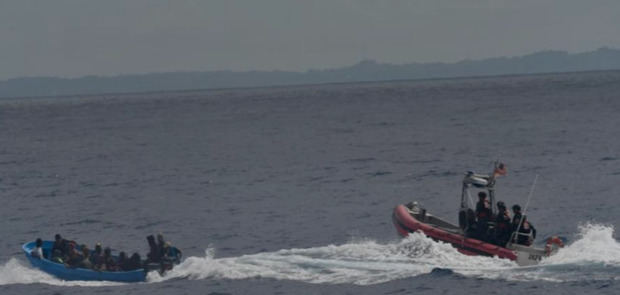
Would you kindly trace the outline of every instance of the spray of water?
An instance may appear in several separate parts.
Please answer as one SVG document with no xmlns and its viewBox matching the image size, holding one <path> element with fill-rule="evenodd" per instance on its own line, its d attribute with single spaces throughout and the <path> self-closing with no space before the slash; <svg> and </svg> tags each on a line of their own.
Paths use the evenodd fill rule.
<svg viewBox="0 0 620 295">
<path fill-rule="evenodd" d="M 386 243 L 380 243 L 370 240 L 356 240 L 345 244 L 301 249 L 288 249 L 234 257 L 216 258 L 214 248 L 208 248 L 203 257 L 188 257 L 185 261 L 163 276 L 155 272 L 149 273 L 146 281 L 150 283 L 182 278 L 195 280 L 206 279 L 232 279 L 265 278 L 300 281 L 318 284 L 336 284 L 340 283 L 362 285 L 376 284 L 406 278 L 429 274 L 435 269 L 449 269 L 456 274 L 468 277 L 525 281 L 538 280 L 560 282 L 588 280 L 620 280 L 620 244 L 613 237 L 613 227 L 593 224 L 587 224 L 580 227 L 574 242 L 562 249 L 555 255 L 542 261 L 541 265 L 526 267 L 520 267 L 513 262 L 502 259 L 487 257 L 462 255 L 449 245 L 431 240 L 421 234 L 415 233 L 404 239 Z M 0 267 L 0 285 L 42 283 L 57 285 L 106 286 L 115 284 L 108 282 L 67 282 L 56 279 L 40 271 L 24 266 L 16 259 L 12 259 Z"/>
<path fill-rule="evenodd" d="M 121 283 L 93 281 L 64 281 L 56 278 L 46 273 L 30 267 L 26 266 L 26 262 L 22 262 L 14 258 L 12 258 L 3 265 L 0 265 L 0 285 L 19 284 L 33 284 L 40 283 L 59 286 L 90 286 L 94 287 L 99 286 L 110 286 L 119 285 Z"/>
</svg>

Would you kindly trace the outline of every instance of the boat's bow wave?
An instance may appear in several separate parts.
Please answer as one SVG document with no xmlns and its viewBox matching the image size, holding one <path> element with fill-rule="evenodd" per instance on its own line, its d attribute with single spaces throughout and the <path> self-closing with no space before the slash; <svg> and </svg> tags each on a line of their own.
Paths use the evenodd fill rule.
<svg viewBox="0 0 620 295">
<path fill-rule="evenodd" d="M 122 285 L 122 283 L 102 281 L 64 281 L 33 267 L 29 266 L 27 262 L 19 260 L 15 258 L 11 258 L 7 262 L 0 266 L 0 285 L 21 284 L 35 284 L 39 283 L 44 284 L 60 286 L 89 286 L 93 287 L 102 286 L 107 286 Z"/>
<path fill-rule="evenodd" d="M 386 243 L 380 243 L 370 240 L 355 240 L 345 244 L 301 249 L 289 249 L 232 257 L 216 258 L 214 249 L 209 247 L 203 257 L 189 257 L 163 277 L 155 272 L 148 273 L 147 282 L 160 282 L 173 279 L 232 279 L 265 278 L 299 281 L 320 284 L 336 284 L 340 283 L 362 285 L 374 284 L 426 275 L 449 275 L 491 279 L 517 280 L 521 281 L 540 280 L 565 282 L 620 279 L 620 244 L 613 237 L 613 227 L 593 224 L 580 226 L 579 232 L 571 243 L 554 255 L 542 261 L 540 265 L 524 267 L 520 267 L 510 260 L 479 256 L 465 256 L 448 244 L 434 241 L 421 234 L 415 233 L 404 239 Z M 15 258 L 0 266 L 0 285 L 15 284 L 43 283 L 57 285 L 99 286 L 117 284 L 108 282 L 65 282 L 54 278 L 40 271 L 25 266 Z"/>
<path fill-rule="evenodd" d="M 574 264 L 578 265 L 589 264 L 604 264 L 610 266 L 616 266 L 620 267 L 620 243 L 613 238 L 614 226 L 587 223 L 583 225 L 579 226 L 575 241 L 564 248 L 556 254 L 546 259 L 543 263 L 551 265 L 556 264 Z"/>
</svg>

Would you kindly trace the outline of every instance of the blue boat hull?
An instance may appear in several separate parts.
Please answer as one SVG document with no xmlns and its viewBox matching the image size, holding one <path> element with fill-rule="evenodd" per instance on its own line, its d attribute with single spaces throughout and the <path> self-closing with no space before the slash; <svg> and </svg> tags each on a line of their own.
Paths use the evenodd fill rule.
<svg viewBox="0 0 620 295">
<path fill-rule="evenodd" d="M 45 272 L 64 280 L 102 281 L 129 282 L 136 282 L 145 281 L 146 277 L 146 272 L 142 269 L 131 271 L 107 272 L 109 271 L 95 271 L 90 269 L 78 268 L 70 268 L 66 267 L 62 264 L 56 263 L 44 258 L 42 259 L 34 257 L 30 254 L 33 249 L 35 249 L 35 242 L 31 242 L 23 245 L 22 248 L 27 258 L 33 266 Z M 53 245 L 53 241 L 44 241 L 42 248 L 45 256 L 49 255 Z"/>
</svg>

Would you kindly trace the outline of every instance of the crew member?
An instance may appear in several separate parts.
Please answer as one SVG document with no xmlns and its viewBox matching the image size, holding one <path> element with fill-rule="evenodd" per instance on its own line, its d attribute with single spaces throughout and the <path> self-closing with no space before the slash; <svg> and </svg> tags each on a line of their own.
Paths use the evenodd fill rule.
<svg viewBox="0 0 620 295">
<path fill-rule="evenodd" d="M 478 238 L 481 240 L 487 240 L 488 223 L 492 218 L 492 214 L 489 203 L 487 199 L 487 194 L 482 191 L 478 193 L 479 200 L 476 206 L 477 230 Z"/>
<path fill-rule="evenodd" d="M 496 218 L 495 217 L 496 227 L 495 235 L 497 245 L 504 247 L 510 238 L 512 231 L 511 220 L 510 215 L 503 201 L 499 201 L 497 204 L 497 208 L 498 212 Z"/>
<path fill-rule="evenodd" d="M 532 224 L 527 220 L 527 216 L 522 215 L 520 206 L 516 204 L 512 207 L 514 215 L 512 222 L 512 229 L 514 233 L 515 237 L 513 241 L 520 245 L 530 246 L 536 237 L 536 230 Z"/>
<path fill-rule="evenodd" d="M 527 220 L 527 216 L 523 215 L 523 222 L 520 228 L 519 227 L 519 232 L 517 240 L 517 244 L 528 246 L 532 245 L 533 242 L 536 237 L 536 230 L 532 224 Z"/>
<path fill-rule="evenodd" d="M 512 226 L 512 230 L 513 232 L 516 231 L 518 226 L 521 221 L 522 216 L 521 211 L 521 207 L 517 204 L 516 204 L 512 206 L 513 213 Z"/>
</svg>

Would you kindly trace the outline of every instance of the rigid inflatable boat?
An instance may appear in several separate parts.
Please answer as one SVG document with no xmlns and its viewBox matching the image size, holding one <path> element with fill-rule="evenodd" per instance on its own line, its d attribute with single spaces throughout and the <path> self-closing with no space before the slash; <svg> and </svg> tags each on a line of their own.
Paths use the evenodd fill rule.
<svg viewBox="0 0 620 295">
<path fill-rule="evenodd" d="M 563 244 L 559 238 L 553 237 L 548 239 L 545 248 L 537 248 L 532 246 L 513 243 L 516 239 L 514 233 L 506 245 L 496 245 L 476 238 L 471 234 L 472 218 L 474 218 L 473 203 L 470 196 L 470 190 L 477 190 L 486 191 L 491 198 L 491 204 L 495 203 L 494 187 L 495 179 L 498 174 L 497 163 L 496 169 L 491 176 L 478 174 L 470 171 L 464 176 L 461 200 L 461 208 L 459 214 L 459 225 L 453 224 L 431 214 L 416 202 L 412 202 L 396 206 L 393 212 L 393 222 L 399 234 L 404 237 L 413 232 L 420 232 L 435 240 L 449 243 L 462 253 L 468 255 L 494 256 L 515 261 L 520 265 L 535 265 L 543 258 L 554 254 Z M 494 224 L 490 223 L 488 227 L 492 230 Z"/>
</svg>

